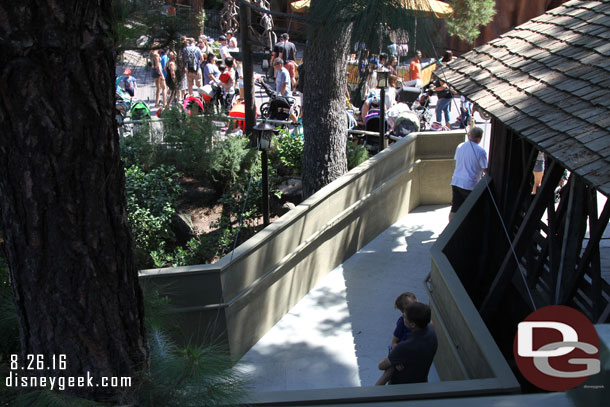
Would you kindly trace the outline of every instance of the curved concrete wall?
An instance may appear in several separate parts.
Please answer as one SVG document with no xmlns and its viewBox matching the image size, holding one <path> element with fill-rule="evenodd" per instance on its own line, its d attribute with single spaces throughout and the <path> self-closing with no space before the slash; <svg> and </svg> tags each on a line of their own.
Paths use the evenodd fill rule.
<svg viewBox="0 0 610 407">
<path fill-rule="evenodd" d="M 325 187 L 213 265 L 205 265 L 140 271 L 141 284 L 146 288 L 155 288 L 171 299 L 173 319 L 180 328 L 182 341 L 200 343 L 208 340 L 223 341 L 228 344 L 232 357 L 239 358 L 255 343 L 326 274 L 411 210 L 420 205 L 449 203 L 451 199 L 450 179 L 454 168 L 453 156 L 457 145 L 464 140 L 464 131 L 455 132 L 417 133 L 403 139 Z"/>
</svg>

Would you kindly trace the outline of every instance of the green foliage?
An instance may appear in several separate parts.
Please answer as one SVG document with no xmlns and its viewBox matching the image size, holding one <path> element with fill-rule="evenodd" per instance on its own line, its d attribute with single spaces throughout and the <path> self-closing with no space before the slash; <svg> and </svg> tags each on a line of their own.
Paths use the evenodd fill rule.
<svg viewBox="0 0 610 407">
<path fill-rule="evenodd" d="M 232 367 L 233 363 L 227 351 L 217 345 L 176 347 L 160 329 L 153 329 L 149 336 L 150 351 L 151 359 L 149 373 L 145 378 L 139 392 L 139 405 L 149 407 L 165 407 L 237 405 L 242 401 L 245 394 L 246 382 L 240 373 Z"/>
<path fill-rule="evenodd" d="M 164 130 L 164 143 L 160 157 L 161 162 L 175 166 L 180 171 L 184 173 L 201 179 L 205 177 L 209 176 L 209 156 L 212 150 L 213 128 L 209 117 L 192 117 L 188 115 L 180 108 L 174 108 L 163 111 L 163 118 L 168 120 L 163 122 Z"/>
<path fill-rule="evenodd" d="M 19 407 L 94 407 L 109 406 L 109 404 L 97 402 L 70 396 L 46 389 L 33 389 L 29 388 L 21 389 L 5 388 L 4 384 L 0 384 L 0 405 L 4 406 Z"/>
<path fill-rule="evenodd" d="M 273 149 L 270 155 L 271 163 L 272 167 L 276 168 L 279 174 L 284 175 L 293 175 L 301 173 L 302 160 L 303 156 L 304 141 L 302 136 L 294 136 L 289 133 L 288 130 L 280 130 L 279 136 L 273 138 Z"/>
<path fill-rule="evenodd" d="M 235 368 L 226 348 L 216 345 L 210 345 L 177 347 L 162 330 L 167 322 L 163 316 L 169 309 L 169 299 L 159 295 L 158 291 L 144 291 L 144 304 L 146 312 L 146 326 L 149 333 L 150 359 L 150 366 L 142 378 L 133 378 L 139 385 L 132 388 L 133 392 L 127 393 L 119 403 L 123 405 L 136 405 L 144 407 L 201 406 L 238 405 L 243 400 L 247 386 L 244 376 Z M 0 380 L 0 406 L 22 407 L 79 407 L 110 406 L 107 404 L 65 395 L 58 391 L 52 391 L 46 388 L 22 388 L 6 387 L 5 380 Z M 9 346 L 2 339 L 0 355 L 0 377 L 4 379 L 10 372 L 5 352 L 18 353 L 18 334 L 6 339 L 14 344 Z M 3 324 L 0 334 L 18 331 L 18 326 L 15 307 L 0 308 L 0 320 Z M 3 259 L 0 259 L 0 301 L 12 301 L 8 274 Z"/>
<path fill-rule="evenodd" d="M 355 167 L 368 160 L 370 157 L 368 150 L 363 146 L 352 143 L 347 143 L 347 155 L 348 171 Z"/>
<path fill-rule="evenodd" d="M 316 31 L 323 38 L 329 36 L 333 37 L 342 32 L 341 27 L 351 26 L 351 41 L 365 42 L 373 53 L 379 53 L 379 44 L 383 42 L 386 34 L 388 28 L 395 33 L 405 32 L 412 35 L 416 27 L 420 31 L 433 33 L 438 22 L 437 18 L 431 13 L 429 3 L 421 0 L 352 0 L 318 1 L 312 0 L 310 18 L 315 25 Z M 429 41 L 421 41 L 423 46 Z M 418 44 L 418 48 L 423 48 Z M 383 26 L 384 30 L 379 29 Z"/>
<path fill-rule="evenodd" d="M 473 44 L 475 40 L 480 34 L 480 27 L 484 27 L 491 22 L 496 12 L 494 0 L 452 0 L 451 4 L 454 10 L 453 16 L 447 20 L 447 26 L 449 34 L 467 42 Z"/>
<path fill-rule="evenodd" d="M 171 230 L 171 221 L 175 211 L 175 206 L 178 198 L 183 191 L 178 182 L 180 174 L 176 173 L 175 168 L 170 166 L 161 166 L 146 173 L 138 167 L 133 166 L 126 170 L 126 186 L 128 218 L 134 238 L 136 261 L 138 268 L 150 267 L 153 263 L 150 253 L 163 246 L 165 240 L 173 240 L 174 236 Z"/>
<path fill-rule="evenodd" d="M 222 191 L 227 189 L 234 185 L 238 178 L 253 160 L 255 152 L 249 148 L 249 138 L 238 136 L 229 136 L 214 147 L 209 157 L 209 176 L 213 181 L 218 190 Z"/>
<path fill-rule="evenodd" d="M 149 126 L 143 126 L 131 136 L 122 138 L 120 146 L 121 150 L 121 156 L 125 169 L 136 165 L 145 171 L 149 171 L 156 166 L 160 159 L 160 149 L 158 144 L 152 143 L 149 140 Z"/>
</svg>

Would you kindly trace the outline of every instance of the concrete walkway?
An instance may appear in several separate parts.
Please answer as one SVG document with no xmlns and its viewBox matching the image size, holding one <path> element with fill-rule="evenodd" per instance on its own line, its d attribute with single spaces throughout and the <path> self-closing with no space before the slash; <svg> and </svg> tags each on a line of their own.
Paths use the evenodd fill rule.
<svg viewBox="0 0 610 407">
<path fill-rule="evenodd" d="M 366 386 L 373 386 L 380 374 L 376 365 L 387 353 L 396 321 L 400 314 L 394 307 L 395 298 L 404 291 L 414 292 L 420 301 L 428 304 L 429 300 L 423 287 L 423 281 L 430 271 L 430 247 L 447 224 L 449 206 L 426 206 L 418 208 L 393 225 L 329 274 L 265 335 L 240 361 L 239 366 L 249 374 L 255 392 Z M 433 366 L 429 378 L 430 382 L 439 380 Z"/>
</svg>

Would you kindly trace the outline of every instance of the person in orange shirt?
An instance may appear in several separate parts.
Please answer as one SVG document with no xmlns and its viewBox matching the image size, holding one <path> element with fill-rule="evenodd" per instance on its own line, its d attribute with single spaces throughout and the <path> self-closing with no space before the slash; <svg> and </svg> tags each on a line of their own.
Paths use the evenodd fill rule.
<svg viewBox="0 0 610 407">
<path fill-rule="evenodd" d="M 417 50 L 415 55 L 412 60 L 409 66 L 410 76 L 410 80 L 403 83 L 403 87 L 415 87 L 422 88 L 421 67 L 421 51 Z"/>
</svg>

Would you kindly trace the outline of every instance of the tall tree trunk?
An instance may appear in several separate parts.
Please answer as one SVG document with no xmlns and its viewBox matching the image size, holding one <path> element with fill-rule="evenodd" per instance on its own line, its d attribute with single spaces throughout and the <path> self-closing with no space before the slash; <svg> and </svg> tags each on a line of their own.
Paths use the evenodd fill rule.
<svg viewBox="0 0 610 407">
<path fill-rule="evenodd" d="M 332 28 L 322 25 L 309 30 L 308 41 L 304 60 L 306 76 L 304 87 L 303 120 L 305 137 L 302 169 L 304 198 L 309 196 L 347 171 L 346 146 L 347 134 L 346 101 L 347 71 L 347 60 L 351 30 L 351 24 L 346 23 Z M 322 6 L 325 0 L 311 0 L 311 14 L 315 16 L 315 8 Z"/>
<path fill-rule="evenodd" d="M 28 354 L 43 355 L 46 369 L 29 373 L 44 376 L 86 376 L 88 371 L 98 385 L 101 376 L 130 376 L 135 382 L 139 372 L 146 366 L 148 353 L 143 320 L 143 303 L 132 255 L 132 239 L 127 221 L 123 166 L 120 161 L 118 133 L 114 121 L 114 62 L 111 2 L 54 1 L 24 0 L 0 5 L 0 120 L 2 131 L 0 138 L 0 209 L 14 299 L 18 314 L 22 356 Z M 67 388 L 68 393 L 99 400 L 118 401 L 125 389 L 98 386 Z M 66 369 L 61 371 L 46 370 L 54 356 L 66 354 Z"/>
</svg>

